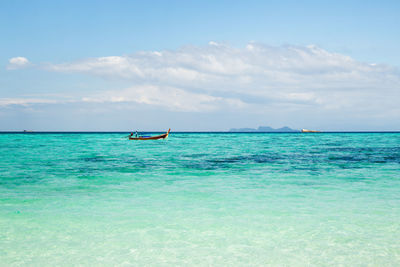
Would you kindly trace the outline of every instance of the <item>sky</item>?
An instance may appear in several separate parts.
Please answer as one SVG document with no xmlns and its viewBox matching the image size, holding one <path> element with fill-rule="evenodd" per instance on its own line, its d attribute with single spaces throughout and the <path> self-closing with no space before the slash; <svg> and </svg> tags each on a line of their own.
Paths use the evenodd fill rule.
<svg viewBox="0 0 400 267">
<path fill-rule="evenodd" d="M 400 45 L 400 1 L 167 1 L 15 1 L 0 1 L 0 131 L 127 131 L 136 130 L 223 131 L 235 128 L 266 126 L 316 129 L 326 131 L 381 131 L 400 130 Z"/>
</svg>

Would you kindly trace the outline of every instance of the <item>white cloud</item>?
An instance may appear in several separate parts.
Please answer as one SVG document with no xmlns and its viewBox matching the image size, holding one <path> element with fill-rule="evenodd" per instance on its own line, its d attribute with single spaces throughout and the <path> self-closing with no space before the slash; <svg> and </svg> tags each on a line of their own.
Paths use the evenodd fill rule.
<svg viewBox="0 0 400 267">
<path fill-rule="evenodd" d="M 400 97 L 400 78 L 399 71 L 393 67 L 381 64 L 360 62 L 348 56 L 327 51 L 314 45 L 306 46 L 270 46 L 251 42 L 243 48 L 236 48 L 228 45 L 211 42 L 206 47 L 190 46 L 175 50 L 155 51 L 144 51 L 129 55 L 83 59 L 79 61 L 42 65 L 46 70 L 58 72 L 79 73 L 113 79 L 117 83 L 122 80 L 133 85 L 123 89 L 115 89 L 103 92 L 89 93 L 82 92 L 80 99 L 86 102 L 129 102 L 154 106 L 176 111 L 225 111 L 231 109 L 241 110 L 249 114 L 256 113 L 261 114 L 273 110 L 277 112 L 290 112 L 300 114 L 307 109 L 309 115 L 311 110 L 316 113 L 330 112 L 331 116 L 341 116 L 368 117 L 372 114 L 386 116 L 387 119 L 399 116 L 398 101 Z M 24 66 L 30 62 L 15 58 L 9 65 Z"/>
<path fill-rule="evenodd" d="M 187 105 L 175 104 L 173 94 L 178 91 L 176 99 L 198 98 L 198 94 L 203 97 L 208 96 L 204 101 L 192 101 L 193 109 L 203 110 L 202 103 L 207 102 L 211 105 L 219 105 L 222 99 L 228 99 L 243 103 L 252 104 L 249 99 L 256 99 L 258 109 L 265 105 L 282 102 L 315 106 L 331 109 L 350 108 L 355 105 L 367 107 L 371 106 L 371 102 L 385 104 L 385 108 L 394 107 L 393 94 L 399 97 L 400 81 L 398 71 L 390 66 L 375 64 L 361 63 L 348 56 L 329 52 L 316 46 L 290 46 L 274 47 L 250 42 L 245 48 L 236 48 L 226 45 L 211 42 L 205 47 L 188 46 L 175 51 L 149 52 L 140 52 L 132 55 L 95 58 L 48 66 L 49 70 L 61 72 L 76 72 L 105 77 L 130 80 L 134 83 L 144 84 L 158 88 L 154 95 L 163 95 L 163 100 L 152 98 L 149 104 L 159 104 L 163 102 L 167 106 L 181 107 L 187 110 Z M 148 100 L 147 91 L 143 90 L 137 93 Z M 170 88 L 178 88 L 172 92 Z"/>
<path fill-rule="evenodd" d="M 9 58 L 9 63 L 7 67 L 7 69 L 9 69 L 10 70 L 23 68 L 28 66 L 30 63 L 28 59 L 24 57 L 14 57 L 10 59 Z"/>
<path fill-rule="evenodd" d="M 235 99 L 225 98 L 212 96 L 205 94 L 189 92 L 178 88 L 170 87 L 162 87 L 151 85 L 144 85 L 140 86 L 136 86 L 125 89 L 124 90 L 110 91 L 93 96 L 83 97 L 81 101 L 88 102 L 96 102 L 100 103 L 107 102 L 132 102 L 140 104 L 144 104 L 162 107 L 174 111 L 190 111 L 194 112 L 207 111 L 212 111 L 219 107 L 240 107 L 244 105 L 242 101 Z"/>
<path fill-rule="evenodd" d="M 0 98 L 0 106 L 19 105 L 26 106 L 34 104 L 54 104 L 60 102 L 58 101 L 53 99 L 37 98 Z"/>
</svg>

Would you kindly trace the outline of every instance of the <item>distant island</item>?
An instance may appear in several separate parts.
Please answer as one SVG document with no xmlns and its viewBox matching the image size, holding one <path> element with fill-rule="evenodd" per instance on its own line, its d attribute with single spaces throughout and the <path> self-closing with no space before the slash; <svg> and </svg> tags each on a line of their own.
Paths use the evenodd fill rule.
<svg viewBox="0 0 400 267">
<path fill-rule="evenodd" d="M 259 126 L 257 129 L 253 128 L 233 128 L 228 131 L 231 132 L 300 132 L 300 130 L 292 129 L 286 126 L 283 126 L 285 127 L 275 129 L 268 126 Z"/>
</svg>

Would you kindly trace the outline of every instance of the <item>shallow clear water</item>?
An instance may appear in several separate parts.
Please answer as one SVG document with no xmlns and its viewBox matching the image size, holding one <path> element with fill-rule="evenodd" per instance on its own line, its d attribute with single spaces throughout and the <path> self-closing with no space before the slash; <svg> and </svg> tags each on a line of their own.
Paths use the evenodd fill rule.
<svg viewBox="0 0 400 267">
<path fill-rule="evenodd" d="M 53 266 L 87 265 L 118 266 L 220 265 L 331 266 L 400 266 L 400 134 L 381 133 L 264 134 L 197 134 L 171 133 L 169 140 L 143 141 L 129 141 L 122 138 L 125 134 L 0 134 L 0 266 L 38 265 Z"/>
</svg>

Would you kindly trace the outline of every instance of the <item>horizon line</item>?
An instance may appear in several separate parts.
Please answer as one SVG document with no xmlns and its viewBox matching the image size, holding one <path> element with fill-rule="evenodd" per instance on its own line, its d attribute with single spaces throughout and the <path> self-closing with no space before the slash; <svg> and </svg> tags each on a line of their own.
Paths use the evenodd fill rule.
<svg viewBox="0 0 400 267">
<path fill-rule="evenodd" d="M 307 134 L 314 133 L 318 134 L 321 133 L 400 133 L 400 130 L 385 130 L 381 131 L 377 130 L 375 131 L 365 130 L 361 131 L 351 130 L 346 131 L 334 130 L 330 131 L 308 132 L 302 132 L 301 130 L 287 131 L 288 132 L 282 131 L 225 131 L 209 131 L 206 130 L 202 131 L 171 131 L 171 133 L 229 133 L 233 134 L 238 133 L 256 133 L 254 134 L 261 133 L 303 133 Z M 0 131 L 0 133 L 22 133 L 26 134 L 45 133 L 130 133 L 133 131 L 79 131 L 81 130 L 75 131 L 63 131 L 58 130 L 52 131 L 54 130 L 46 131 L 48 130 L 40 131 L 27 131 L 23 130 L 17 131 L 9 130 L 11 131 L 5 130 L 7 131 Z M 161 133 L 166 131 L 147 130 L 142 131 L 137 131 L 143 133 Z"/>
</svg>

